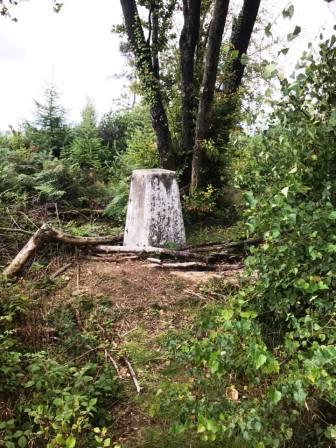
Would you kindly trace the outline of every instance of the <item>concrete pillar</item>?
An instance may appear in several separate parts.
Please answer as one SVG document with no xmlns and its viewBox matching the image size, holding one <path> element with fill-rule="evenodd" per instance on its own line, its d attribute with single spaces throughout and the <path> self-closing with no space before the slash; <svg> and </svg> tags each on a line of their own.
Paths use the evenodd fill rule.
<svg viewBox="0 0 336 448">
<path fill-rule="evenodd" d="M 137 247 L 144 247 L 148 246 L 161 247 L 168 243 L 172 243 L 177 246 L 181 246 L 185 244 L 185 232 L 182 214 L 180 198 L 175 172 L 162 169 L 145 169 L 133 171 L 132 175 L 124 237 L 124 246 Z"/>
</svg>

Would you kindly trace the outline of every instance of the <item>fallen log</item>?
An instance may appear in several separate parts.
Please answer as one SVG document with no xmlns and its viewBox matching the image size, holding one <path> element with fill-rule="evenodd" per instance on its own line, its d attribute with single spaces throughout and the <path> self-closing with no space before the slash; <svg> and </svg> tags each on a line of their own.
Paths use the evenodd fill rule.
<svg viewBox="0 0 336 448">
<path fill-rule="evenodd" d="M 222 241 L 212 242 L 196 245 L 185 246 L 180 250 L 190 250 L 200 252 L 204 252 L 208 251 L 226 249 L 243 247 L 252 245 L 256 245 L 260 244 L 264 242 L 264 238 L 253 238 L 249 239 L 235 241 L 223 242 Z"/>
<path fill-rule="evenodd" d="M 33 255 L 38 247 L 45 241 L 55 241 L 67 244 L 81 247 L 98 245 L 109 242 L 110 243 L 120 242 L 124 235 L 95 237 L 76 237 L 62 232 L 62 231 L 55 229 L 47 224 L 43 224 L 31 237 L 24 247 L 20 251 L 6 268 L 3 272 L 4 275 L 13 276 L 18 274 Z M 19 229 L 13 229 L 14 232 Z"/>
<path fill-rule="evenodd" d="M 197 259 L 201 256 L 195 252 L 188 251 L 184 250 L 175 250 L 163 248 L 149 246 L 145 247 L 129 246 L 116 246 L 100 245 L 95 246 L 95 250 L 100 252 L 107 253 L 144 253 L 164 255 L 170 256 L 174 258 L 193 259 Z"/>
<path fill-rule="evenodd" d="M 86 237 L 78 237 L 70 235 L 56 229 L 50 227 L 46 233 L 46 238 L 66 244 L 78 246 L 93 246 L 108 243 L 116 243 L 122 241 L 124 235 L 110 236 Z"/>
<path fill-rule="evenodd" d="M 11 276 L 16 274 L 20 272 L 28 260 L 32 257 L 40 243 L 46 232 L 49 227 L 45 224 L 34 233 L 26 244 L 20 251 L 5 270 L 3 272 L 4 275 Z"/>
<path fill-rule="evenodd" d="M 162 262 L 157 263 L 156 261 L 151 261 L 151 263 L 149 266 L 156 268 L 177 269 L 193 269 L 212 270 L 216 270 L 218 266 L 214 265 L 209 265 L 203 262 L 182 262 L 172 263 L 166 262 L 162 263 Z M 155 259 L 148 259 L 148 261 L 153 260 Z"/>
</svg>

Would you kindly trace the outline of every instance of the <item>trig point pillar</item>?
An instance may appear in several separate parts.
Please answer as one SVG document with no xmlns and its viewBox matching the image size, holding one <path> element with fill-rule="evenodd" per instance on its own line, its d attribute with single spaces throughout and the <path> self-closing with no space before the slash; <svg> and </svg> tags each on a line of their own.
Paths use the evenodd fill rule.
<svg viewBox="0 0 336 448">
<path fill-rule="evenodd" d="M 168 243 L 172 243 L 177 246 L 181 246 L 185 244 L 185 232 L 182 214 L 179 190 L 175 174 L 175 172 L 163 169 L 143 169 L 133 171 L 131 181 L 124 238 L 124 246 L 129 246 L 144 247 L 148 246 L 161 247 Z"/>
</svg>

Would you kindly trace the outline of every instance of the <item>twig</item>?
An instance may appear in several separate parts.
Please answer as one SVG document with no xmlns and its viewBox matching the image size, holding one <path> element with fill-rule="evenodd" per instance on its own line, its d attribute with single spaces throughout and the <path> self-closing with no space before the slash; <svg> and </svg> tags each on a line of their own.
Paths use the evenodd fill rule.
<svg viewBox="0 0 336 448">
<path fill-rule="evenodd" d="M 185 293 L 189 295 L 193 295 L 193 296 L 197 297 L 202 300 L 209 300 L 204 296 L 203 296 L 200 294 L 196 292 L 188 290 L 184 290 Z"/>
<path fill-rule="evenodd" d="M 22 211 L 18 211 L 18 213 L 22 215 L 37 229 L 38 229 L 38 227 L 29 217 L 29 216 Z"/>
<path fill-rule="evenodd" d="M 7 213 L 16 227 L 19 229 L 21 229 L 20 225 L 19 225 L 9 211 L 8 207 L 6 208 L 7 212 Z"/>
<path fill-rule="evenodd" d="M 59 228 L 60 230 L 62 226 L 61 225 L 60 217 L 59 215 L 57 202 L 54 203 L 56 216 L 58 221 Z"/>
<path fill-rule="evenodd" d="M 76 246 L 76 253 L 77 269 L 77 279 L 76 277 L 77 290 L 79 290 L 80 274 L 80 267 L 79 258 L 78 249 Z"/>
<path fill-rule="evenodd" d="M 61 274 L 70 267 L 73 263 L 71 262 L 66 264 L 60 268 L 51 275 L 50 275 L 49 279 L 52 280 L 59 276 Z"/>
<path fill-rule="evenodd" d="M 35 233 L 28 231 L 27 231 L 20 228 L 12 228 L 0 227 L 0 231 L 2 231 L 8 233 L 19 233 L 31 236 Z"/>
<path fill-rule="evenodd" d="M 117 375 L 120 378 L 118 379 L 123 379 L 118 367 L 117 363 L 116 362 L 113 357 L 109 354 L 107 350 L 105 348 L 104 354 L 105 352 L 105 358 L 108 358 L 114 367 L 116 371 Z"/>
<path fill-rule="evenodd" d="M 124 361 L 127 367 L 132 379 L 134 384 L 137 391 L 137 393 L 139 393 L 141 392 L 141 388 L 138 381 L 134 370 L 132 366 L 126 356 L 122 358 Z"/>
</svg>

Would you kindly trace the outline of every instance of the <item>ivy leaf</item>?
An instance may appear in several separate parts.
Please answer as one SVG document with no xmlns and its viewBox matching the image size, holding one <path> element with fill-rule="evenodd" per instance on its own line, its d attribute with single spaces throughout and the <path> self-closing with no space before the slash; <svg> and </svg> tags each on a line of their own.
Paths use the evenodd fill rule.
<svg viewBox="0 0 336 448">
<path fill-rule="evenodd" d="M 300 33 L 301 31 L 301 27 L 297 25 L 294 30 L 293 33 L 289 33 L 287 36 L 287 40 L 290 41 L 294 40 Z"/>
<path fill-rule="evenodd" d="M 294 5 L 292 4 L 287 8 L 285 8 L 282 12 L 283 18 L 286 18 L 291 19 L 293 17 L 294 11 Z"/>
<path fill-rule="evenodd" d="M 281 49 L 278 54 L 280 55 L 281 53 L 285 55 L 288 53 L 289 49 L 288 47 Z"/>
<path fill-rule="evenodd" d="M 264 30 L 267 37 L 271 37 L 272 35 L 271 30 L 272 24 L 270 22 L 265 26 Z"/>
</svg>

